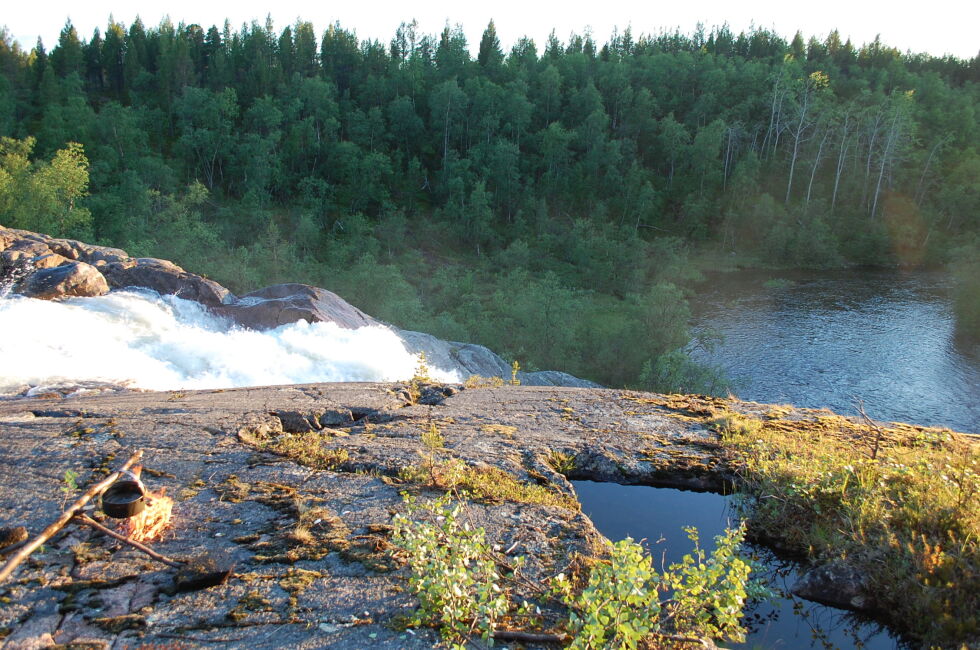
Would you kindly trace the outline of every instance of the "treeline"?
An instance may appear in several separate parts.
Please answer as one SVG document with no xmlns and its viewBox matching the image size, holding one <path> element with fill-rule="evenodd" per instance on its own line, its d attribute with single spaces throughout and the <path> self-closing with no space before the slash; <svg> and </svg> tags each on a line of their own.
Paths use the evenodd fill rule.
<svg viewBox="0 0 980 650">
<path fill-rule="evenodd" d="M 900 53 L 878 41 L 858 47 L 838 37 L 784 39 L 764 29 L 736 35 L 723 26 L 708 33 L 615 34 L 601 47 L 588 34 L 548 40 L 542 49 L 523 38 L 505 53 L 490 23 L 473 58 L 459 27 L 431 36 L 403 23 L 389 44 L 364 39 L 335 23 L 318 38 L 310 22 L 275 30 L 271 23 L 204 29 L 196 25 L 110 23 L 83 41 L 69 22 L 49 53 L 42 45 L 23 53 L 5 32 L 0 40 L 0 135 L 6 136 L 4 161 L 20 160 L 21 175 L 48 169 L 25 161 L 67 156 L 72 142 L 84 147 L 90 195 L 77 201 L 84 218 L 60 219 L 61 232 L 175 260 L 242 290 L 266 283 L 301 280 L 329 287 L 377 317 L 451 338 L 482 342 L 529 365 L 563 369 L 607 384 L 709 389 L 717 378 L 694 367 L 679 352 L 690 340 L 683 286 L 697 276 L 689 257 L 691 249 L 760 264 L 818 267 L 845 264 L 943 263 L 975 241 L 980 227 L 980 161 L 977 120 L 980 57 L 968 61 Z M 33 227 L 29 218 L 0 211 L 5 225 Z"/>
</svg>

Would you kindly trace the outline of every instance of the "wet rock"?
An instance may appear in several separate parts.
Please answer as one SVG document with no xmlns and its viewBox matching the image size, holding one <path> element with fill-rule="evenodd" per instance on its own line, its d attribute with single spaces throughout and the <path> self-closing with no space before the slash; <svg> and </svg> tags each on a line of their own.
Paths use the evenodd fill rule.
<svg viewBox="0 0 980 650">
<path fill-rule="evenodd" d="M 442 340 L 425 333 L 406 330 L 394 330 L 403 341 L 408 351 L 413 354 L 424 353 L 430 366 L 454 372 L 463 380 L 471 376 L 496 377 L 509 381 L 512 376 L 512 365 L 485 346 L 475 344 Z M 534 386 L 562 386 L 599 388 L 599 384 L 575 377 L 567 373 L 556 371 L 540 371 L 538 372 L 519 372 L 517 377 L 523 385 Z"/>
<path fill-rule="evenodd" d="M 15 287 L 16 291 L 24 296 L 47 300 L 64 297 L 77 296 L 87 297 L 105 295 L 109 290 L 109 286 L 102 274 L 94 267 L 86 263 L 75 261 L 52 268 L 37 269 Z"/>
<path fill-rule="evenodd" d="M 259 330 L 270 329 L 302 320 L 309 322 L 331 322 L 348 329 L 380 325 L 380 323 L 333 293 L 321 288 L 295 283 L 288 283 L 267 287 L 247 294 L 237 299 L 215 307 L 213 311 L 229 318 L 242 327 Z"/>
<path fill-rule="evenodd" d="M 71 262 L 70 259 L 56 253 L 49 253 L 31 259 L 31 263 L 35 269 L 54 268 Z"/>
<path fill-rule="evenodd" d="M 792 592 L 799 597 L 840 608 L 855 610 L 867 610 L 872 608 L 872 603 L 868 595 L 867 578 L 848 564 L 839 561 L 812 568 L 803 575 L 792 588 Z"/>
<path fill-rule="evenodd" d="M 112 288 L 121 288 L 134 287 L 150 289 L 164 295 L 172 294 L 213 308 L 234 300 L 233 294 L 216 282 L 188 272 L 171 262 L 154 258 L 128 259 L 124 261 L 109 262 L 101 269 Z"/>
</svg>

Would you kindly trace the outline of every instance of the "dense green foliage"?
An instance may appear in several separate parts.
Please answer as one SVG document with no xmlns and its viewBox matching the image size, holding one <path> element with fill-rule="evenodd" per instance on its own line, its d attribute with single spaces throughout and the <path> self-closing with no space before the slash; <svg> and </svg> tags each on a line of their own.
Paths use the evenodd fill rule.
<svg viewBox="0 0 980 650">
<path fill-rule="evenodd" d="M 436 626 L 449 647 L 462 650 L 471 637 L 479 636 L 490 645 L 500 621 L 510 619 L 509 623 L 538 628 L 545 623 L 540 606 L 560 605 L 565 619 L 553 625 L 567 637 L 571 650 L 594 650 L 612 648 L 662 647 L 661 641 L 685 640 L 700 645 L 711 638 L 744 641 L 746 631 L 741 622 L 744 605 L 749 598 L 764 599 L 773 593 L 760 583 L 748 580 L 752 566 L 738 555 L 745 528 L 730 529 L 715 538 L 715 548 L 709 555 L 700 545 L 696 528 L 684 528 L 695 548 L 680 561 L 657 572 L 650 554 L 630 537 L 608 546 L 608 559 L 587 562 L 587 575 L 568 577 L 562 572 L 547 581 L 547 588 L 517 577 L 526 562 L 522 555 L 507 563 L 497 556 L 486 540 L 486 531 L 467 522 L 466 500 L 453 500 L 467 493 L 448 492 L 427 504 L 403 492 L 407 513 L 394 516 L 392 543 L 411 568 L 410 589 L 418 598 L 420 607 L 403 621 L 409 626 Z M 514 590 L 528 591 L 537 604 L 525 600 L 519 608 L 510 601 Z M 500 573 L 505 566 L 511 574 Z"/>
<path fill-rule="evenodd" d="M 689 342 L 684 286 L 697 276 L 687 258 L 691 247 L 753 263 L 817 267 L 853 262 L 876 264 L 942 262 L 951 245 L 980 230 L 977 111 L 980 56 L 970 61 L 899 53 L 877 41 L 857 48 L 837 37 L 785 40 L 763 29 L 736 35 L 727 30 L 635 38 L 627 29 L 600 47 L 588 36 L 548 40 L 542 51 L 525 38 L 504 53 L 491 23 L 474 59 L 460 30 L 447 27 L 438 37 L 418 33 L 415 24 L 403 24 L 389 44 L 361 40 L 338 24 L 317 37 L 310 23 L 298 22 L 277 32 L 270 23 L 206 29 L 194 24 L 125 25 L 113 22 L 83 41 L 69 22 L 50 53 L 39 45 L 27 54 L 0 33 L 0 130 L 5 150 L 25 155 L 33 136 L 35 156 L 81 170 L 79 142 L 88 158 L 89 193 L 75 219 L 0 211 L 0 222 L 62 232 L 173 260 L 241 291 L 272 282 L 305 281 L 332 289 L 374 316 L 448 338 L 478 341 L 530 366 L 562 369 L 609 384 L 696 389 L 713 380 L 676 351 Z"/>
</svg>

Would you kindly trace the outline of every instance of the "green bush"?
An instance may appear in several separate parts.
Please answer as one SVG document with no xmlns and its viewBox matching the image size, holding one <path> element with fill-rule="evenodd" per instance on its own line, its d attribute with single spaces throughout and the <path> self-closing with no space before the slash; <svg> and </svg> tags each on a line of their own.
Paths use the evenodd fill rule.
<svg viewBox="0 0 980 650">
<path fill-rule="evenodd" d="M 407 514 L 395 516 L 392 542 L 407 554 L 412 573 L 410 588 L 419 597 L 420 605 L 408 621 L 413 625 L 437 624 L 444 639 L 456 648 L 464 648 L 466 639 L 474 634 L 490 642 L 495 622 L 508 611 L 508 600 L 485 540 L 484 530 L 459 521 L 463 505 L 451 505 L 449 494 L 429 504 L 418 504 L 415 499 L 405 494 Z"/>
<path fill-rule="evenodd" d="M 571 583 L 562 573 L 552 581 L 552 591 L 571 611 L 567 627 L 575 635 L 570 647 L 575 649 L 636 648 L 639 642 L 649 636 L 723 639 L 744 642 L 745 632 L 740 623 L 744 603 L 750 597 L 768 597 L 768 589 L 749 581 L 750 564 L 736 555 L 744 536 L 744 526 L 715 538 L 716 548 L 709 557 L 699 545 L 697 529 L 690 527 L 684 529 L 695 546 L 695 551 L 660 573 L 653 568 L 651 556 L 630 538 L 612 544 L 610 561 L 593 567 L 587 586 L 578 594 Z M 661 595 L 671 590 L 673 594 L 661 601 Z"/>
<path fill-rule="evenodd" d="M 685 528 L 696 549 L 660 574 L 654 569 L 651 556 L 630 538 L 610 545 L 610 559 L 594 564 L 585 587 L 579 590 L 565 574 L 556 575 L 540 593 L 543 598 L 552 598 L 568 610 L 568 619 L 558 626 L 571 634 L 571 649 L 634 648 L 646 638 L 727 639 L 742 642 L 746 633 L 739 622 L 746 599 L 768 597 L 769 590 L 749 580 L 750 564 L 736 555 L 744 536 L 744 526 L 715 538 L 716 548 L 709 556 L 699 545 L 695 528 Z M 491 646 L 495 625 L 512 610 L 505 581 L 509 578 L 499 574 L 483 530 L 461 522 L 462 503 L 453 504 L 449 493 L 429 504 L 421 504 L 405 493 L 406 513 L 395 516 L 392 542 L 406 557 L 411 568 L 410 589 L 419 597 L 419 608 L 409 617 L 408 625 L 436 625 L 444 638 L 456 648 L 463 648 L 468 638 L 476 634 Z M 526 602 L 514 611 L 526 614 L 532 607 Z M 515 567 L 523 566 L 523 558 L 516 559 Z"/>
</svg>

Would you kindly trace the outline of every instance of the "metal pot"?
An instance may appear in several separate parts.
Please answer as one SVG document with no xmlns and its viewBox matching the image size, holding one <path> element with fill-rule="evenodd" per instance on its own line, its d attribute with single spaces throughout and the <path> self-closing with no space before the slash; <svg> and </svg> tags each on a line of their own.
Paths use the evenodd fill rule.
<svg viewBox="0 0 980 650">
<path fill-rule="evenodd" d="M 146 506 L 146 491 L 141 481 L 132 472 L 127 472 L 109 486 L 102 495 L 101 502 L 103 512 L 110 517 L 120 519 L 130 518 L 142 512 Z"/>
</svg>

